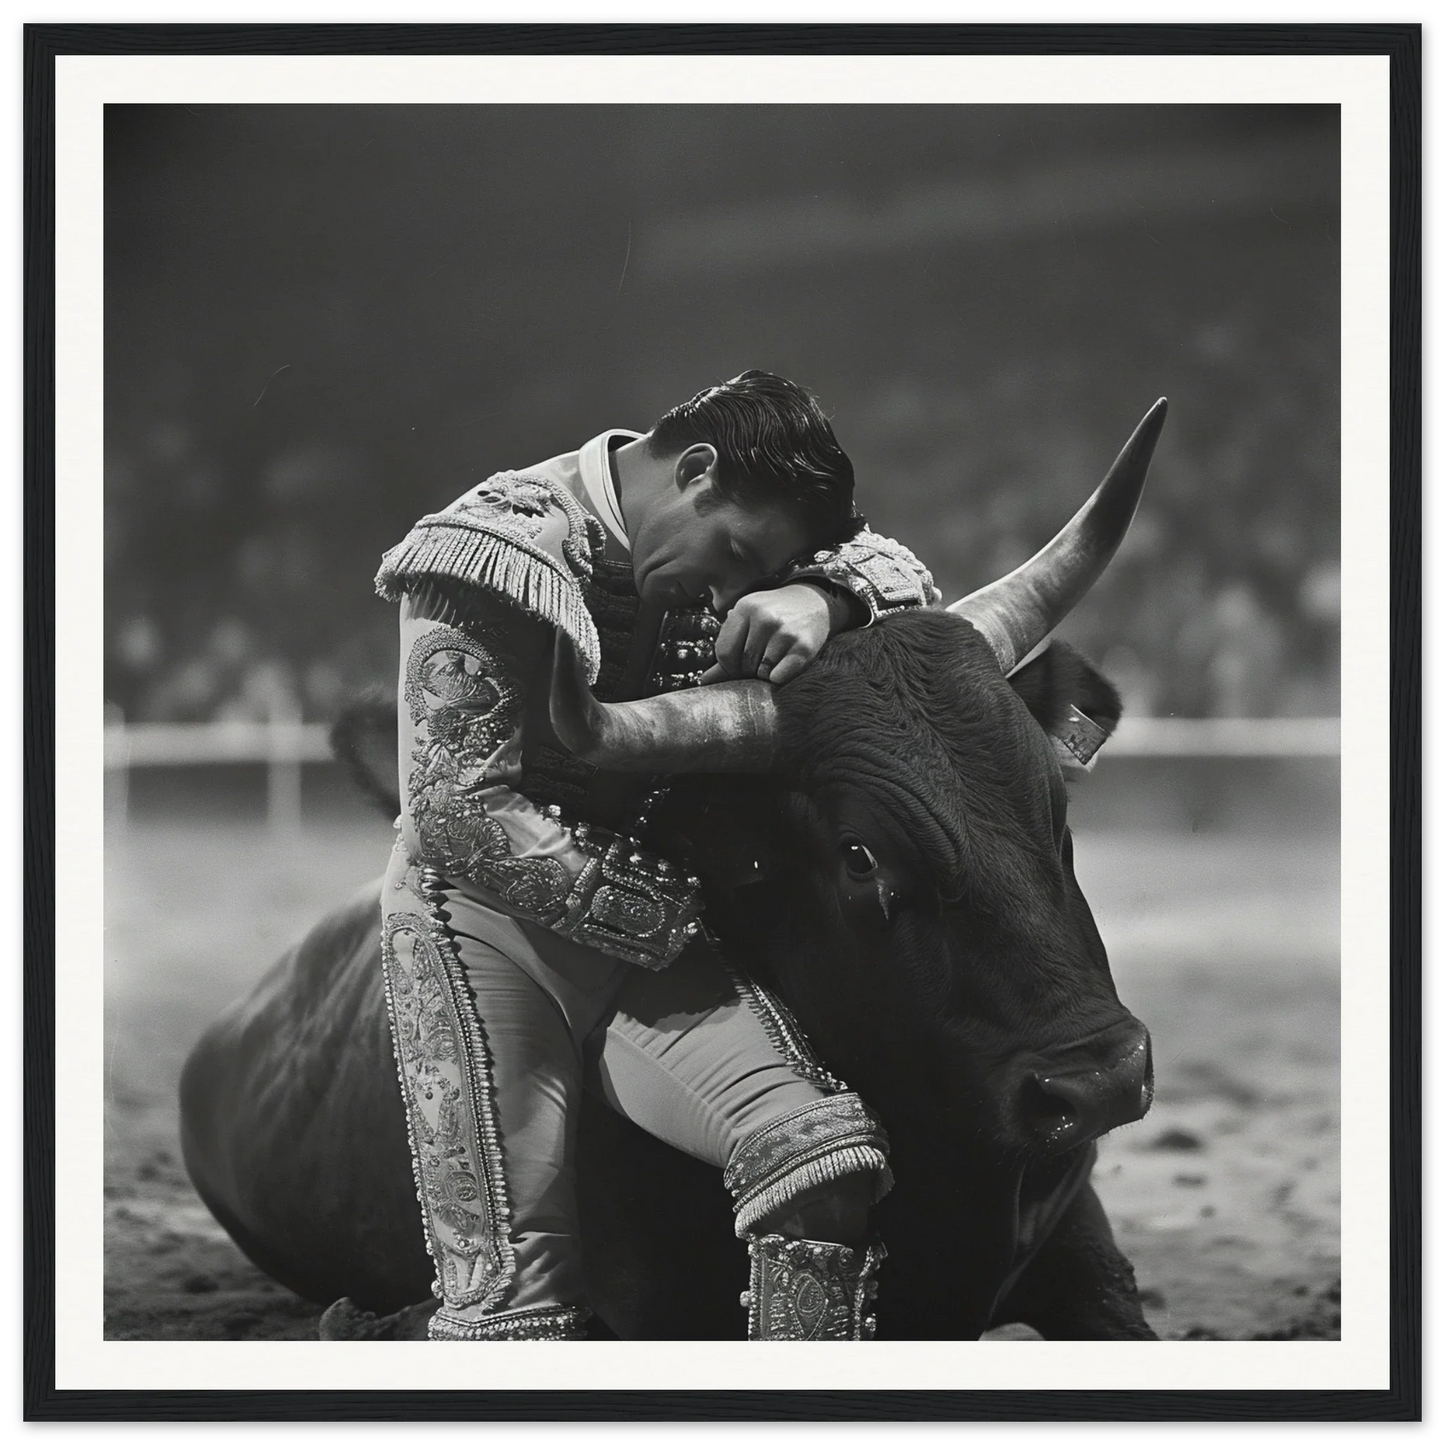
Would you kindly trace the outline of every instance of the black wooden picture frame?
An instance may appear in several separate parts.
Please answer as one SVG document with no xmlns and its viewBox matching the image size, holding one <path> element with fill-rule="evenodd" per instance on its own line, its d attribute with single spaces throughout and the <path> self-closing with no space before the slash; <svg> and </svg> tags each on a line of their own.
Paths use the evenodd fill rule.
<svg viewBox="0 0 1445 1445">
<path fill-rule="evenodd" d="M 24 1416 L 29 1420 L 1008 1421 L 1128 1420 L 1411 1420 L 1421 1418 L 1421 34 L 1418 25 L 29 25 L 25 31 Z M 1390 67 L 1390 557 L 1391 749 L 1390 1384 L 1387 1390 L 58 1390 L 55 1381 L 55 654 L 56 57 L 81 55 L 733 54 L 1387 55 Z"/>
</svg>

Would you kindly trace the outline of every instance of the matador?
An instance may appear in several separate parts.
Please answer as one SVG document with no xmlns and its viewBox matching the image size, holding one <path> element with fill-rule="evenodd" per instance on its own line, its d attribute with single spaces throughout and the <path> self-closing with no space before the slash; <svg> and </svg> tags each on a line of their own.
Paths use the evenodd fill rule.
<svg viewBox="0 0 1445 1445">
<path fill-rule="evenodd" d="M 744 675 L 786 685 L 835 631 L 939 600 L 929 574 L 905 548 L 868 530 L 853 510 L 853 469 L 815 397 L 782 377 L 750 371 L 671 410 L 647 433 L 615 429 L 537 465 L 493 475 L 437 514 L 424 516 L 382 561 L 377 590 L 400 605 L 399 768 L 402 808 L 383 895 L 383 957 L 394 1045 L 439 1306 L 429 1336 L 447 1340 L 582 1339 L 590 1334 L 575 1190 L 577 1114 L 584 1086 L 654 1136 L 721 1169 L 749 1255 L 748 1332 L 750 1339 L 867 1339 L 883 1245 L 870 1234 L 868 1210 L 891 1186 L 886 1133 L 866 1103 L 821 1065 L 779 1001 L 727 964 L 702 925 L 698 879 L 636 842 L 658 783 L 600 772 L 565 752 L 547 722 L 551 656 L 559 634 L 574 648 L 599 699 L 621 702 Z"/>
</svg>

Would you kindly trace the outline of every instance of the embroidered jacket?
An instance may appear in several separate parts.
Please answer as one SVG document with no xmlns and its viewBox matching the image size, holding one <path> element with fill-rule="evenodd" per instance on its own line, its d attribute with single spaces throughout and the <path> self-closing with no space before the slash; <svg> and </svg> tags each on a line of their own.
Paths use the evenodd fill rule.
<svg viewBox="0 0 1445 1445">
<path fill-rule="evenodd" d="M 439 513 L 422 518 L 403 541 L 385 555 L 375 583 L 381 596 L 401 602 L 402 662 L 400 693 L 402 837 L 413 860 L 500 907 L 613 956 L 651 967 L 666 966 L 696 930 L 701 904 L 697 881 L 638 843 L 639 784 L 598 773 L 557 746 L 546 720 L 546 665 L 552 629 L 560 629 L 576 646 L 599 697 L 615 701 L 695 685 L 712 660 L 719 622 L 703 607 L 649 615 L 639 602 L 628 562 L 607 558 L 605 531 L 549 463 L 528 472 L 497 473 Z M 930 575 L 906 549 L 867 530 L 834 552 L 820 552 L 780 580 L 819 580 L 850 591 L 864 605 L 869 623 L 895 609 L 938 601 Z"/>
</svg>

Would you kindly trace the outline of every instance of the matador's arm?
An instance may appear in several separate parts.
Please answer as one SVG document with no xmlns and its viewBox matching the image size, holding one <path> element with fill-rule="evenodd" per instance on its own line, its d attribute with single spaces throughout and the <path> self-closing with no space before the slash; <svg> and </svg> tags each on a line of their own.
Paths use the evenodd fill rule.
<svg viewBox="0 0 1445 1445">
<path fill-rule="evenodd" d="M 384 560 L 377 587 L 401 602 L 400 760 L 403 838 L 413 861 L 513 912 L 613 956 L 654 968 L 670 963 L 695 930 L 701 903 L 697 881 L 629 840 L 600 827 L 568 823 L 556 808 L 541 809 L 519 791 L 525 699 L 529 682 L 548 655 L 554 630 L 565 632 L 585 658 L 597 643 L 576 583 L 546 559 L 567 560 L 568 508 L 535 482 L 493 478 L 474 505 L 428 518 Z"/>
<path fill-rule="evenodd" d="M 842 591 L 858 605 L 853 609 L 852 625 L 868 625 L 891 612 L 910 607 L 935 605 L 943 599 L 928 569 L 904 545 L 874 532 L 865 525 L 853 539 L 834 548 L 819 551 L 784 575 L 783 585 L 811 582 Z"/>
<path fill-rule="evenodd" d="M 850 541 L 819 551 L 773 578 L 769 584 L 741 598 L 725 620 L 715 643 L 716 663 L 701 675 L 704 683 L 735 677 L 760 677 L 781 685 L 813 660 L 830 635 L 868 625 L 895 611 L 936 604 L 942 600 L 929 572 L 908 549 L 864 526 Z M 817 598 L 804 596 L 810 591 L 821 595 L 827 613 L 818 612 Z"/>
</svg>

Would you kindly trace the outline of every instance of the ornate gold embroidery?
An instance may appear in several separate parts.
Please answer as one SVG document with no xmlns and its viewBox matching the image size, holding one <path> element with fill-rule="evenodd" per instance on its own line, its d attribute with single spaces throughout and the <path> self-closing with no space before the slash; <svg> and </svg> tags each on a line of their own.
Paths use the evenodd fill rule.
<svg viewBox="0 0 1445 1445">
<path fill-rule="evenodd" d="M 655 692 L 668 692 L 698 685 L 703 674 L 715 660 L 715 646 L 721 623 L 706 608 L 671 609 L 664 617 L 657 649 L 652 664 L 650 687 Z"/>
<path fill-rule="evenodd" d="M 876 1319 L 867 1312 L 877 1292 L 875 1276 L 886 1253 L 880 1244 L 858 1250 L 839 1244 L 789 1238 L 779 1235 L 763 1235 L 750 1238 L 750 1286 L 740 1300 L 749 1312 L 749 1340 L 871 1340 L 876 1330 Z"/>
<path fill-rule="evenodd" d="M 510 527 L 515 533 L 530 540 L 537 535 L 552 503 L 553 493 L 544 485 L 517 475 L 502 474 L 481 483 L 456 506 L 459 513 L 476 514 L 489 514 L 511 518 Z"/>
<path fill-rule="evenodd" d="M 485 629 L 475 628 L 469 633 L 452 627 L 440 627 L 424 633 L 414 645 L 407 664 L 405 698 L 413 724 L 426 725 L 432 737 L 454 751 L 467 753 L 472 761 L 485 762 L 514 732 L 520 718 L 520 695 L 493 649 L 502 650 Z"/>
<path fill-rule="evenodd" d="M 701 904 L 697 880 L 642 850 L 635 841 L 581 823 L 571 830 L 573 844 L 587 858 L 575 875 L 558 858 L 516 858 L 504 827 L 488 814 L 489 765 L 517 739 L 523 705 L 520 690 L 510 679 L 504 641 L 485 628 L 436 627 L 419 636 L 408 659 L 403 696 L 416 733 L 407 798 L 422 862 L 447 877 L 470 880 L 498 894 L 510 906 L 564 935 L 631 962 L 659 968 L 672 960 L 695 930 Z M 559 827 L 565 827 L 559 809 L 546 810 Z"/>
<path fill-rule="evenodd" d="M 617 837 L 606 830 L 579 823 L 572 831 L 575 839 L 593 858 L 572 889 L 565 920 L 556 926 L 556 931 L 614 956 L 646 967 L 660 968 L 671 962 L 700 927 L 698 918 L 702 905 L 698 878 L 675 870 L 665 859 L 643 851 L 634 840 Z"/>
<path fill-rule="evenodd" d="M 872 1203 L 883 1197 L 893 1185 L 887 1157 L 888 1140 L 879 1120 L 855 1093 L 836 1093 L 799 1107 L 754 1130 L 735 1149 L 724 1173 L 724 1183 L 735 1199 L 736 1231 L 741 1237 L 807 1193 L 853 1174 L 869 1175 L 874 1179 Z"/>
<path fill-rule="evenodd" d="M 471 880 L 493 890 L 511 906 L 549 923 L 562 915 L 572 879 L 561 861 L 550 858 L 517 859 L 503 827 L 487 814 L 488 765 L 515 736 L 521 721 L 522 697 L 501 657 L 505 645 L 481 627 L 467 632 L 444 626 L 425 632 L 414 645 L 407 664 L 404 697 L 417 737 L 408 784 L 408 799 L 423 861 L 446 876 Z"/>
<path fill-rule="evenodd" d="M 458 1316 L 443 1308 L 429 1321 L 429 1339 L 451 1341 L 507 1341 L 530 1340 L 561 1341 L 586 1339 L 591 1310 L 577 1306 L 533 1306 L 500 1311 L 478 1316 Z"/>
<path fill-rule="evenodd" d="M 424 872 L 418 882 L 400 850 L 391 868 L 402 876 L 404 898 L 393 901 L 394 889 L 384 890 L 383 969 L 386 996 L 428 1248 L 438 1269 L 437 1293 L 453 1308 L 495 1305 L 506 1292 L 515 1267 L 507 1232 L 509 1214 L 485 1036 L 435 897 L 440 881 Z"/>
<path fill-rule="evenodd" d="M 728 970 L 737 989 L 758 1017 L 773 1045 L 799 1075 L 828 1093 L 847 1091 L 846 1083 L 826 1069 L 787 1008 L 770 990 L 730 966 Z"/>
<path fill-rule="evenodd" d="M 844 588 L 867 607 L 870 622 L 900 608 L 929 605 L 938 599 L 931 574 L 906 547 L 865 527 L 855 538 L 830 551 L 821 551 L 787 575 L 786 582 L 806 581 L 811 577 L 821 578 Z"/>
</svg>

